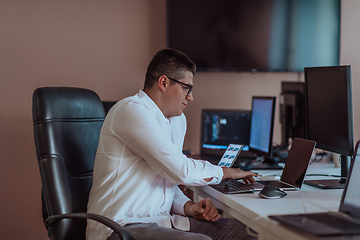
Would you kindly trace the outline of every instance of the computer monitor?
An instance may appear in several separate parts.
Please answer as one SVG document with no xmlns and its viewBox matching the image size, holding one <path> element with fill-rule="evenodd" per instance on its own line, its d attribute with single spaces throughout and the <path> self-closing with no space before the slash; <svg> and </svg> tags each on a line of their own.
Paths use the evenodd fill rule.
<svg viewBox="0 0 360 240">
<path fill-rule="evenodd" d="M 341 178 L 346 179 L 350 163 L 351 157 L 354 151 L 353 128 L 352 99 L 351 76 L 351 66 L 332 66 L 328 67 L 319 67 L 305 68 L 306 108 L 306 138 L 317 142 L 317 148 L 336 153 L 341 154 Z M 327 184 L 331 187 L 338 186 L 339 188 L 343 187 L 344 180 L 342 181 L 324 181 L 322 185 Z"/>
<path fill-rule="evenodd" d="M 305 138 L 305 82 L 298 82 L 282 81 L 281 84 L 280 107 L 281 138 L 282 140 L 279 148 L 287 149 L 290 143 L 289 139 L 298 138 Z"/>
<path fill-rule="evenodd" d="M 214 109 L 202 109 L 201 138 L 201 155 L 206 156 L 221 156 L 225 151 L 228 145 L 232 143 L 245 145 L 243 151 L 248 150 L 250 130 L 250 118 L 251 110 L 236 110 Z"/>
<path fill-rule="evenodd" d="M 253 96 L 252 101 L 251 124 L 249 146 L 249 150 L 264 158 L 261 165 L 259 164 L 252 164 L 248 166 L 252 169 L 261 169 L 280 168 L 272 157 L 273 149 L 273 135 L 274 123 L 275 107 L 276 97 Z"/>
</svg>

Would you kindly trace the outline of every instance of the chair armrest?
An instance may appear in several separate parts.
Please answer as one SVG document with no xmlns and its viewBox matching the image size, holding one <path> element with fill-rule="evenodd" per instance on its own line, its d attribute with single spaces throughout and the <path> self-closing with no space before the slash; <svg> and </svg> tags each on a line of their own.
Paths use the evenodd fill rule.
<svg viewBox="0 0 360 240">
<path fill-rule="evenodd" d="M 45 224 L 47 227 L 51 227 L 58 223 L 61 220 L 67 218 L 82 218 L 94 220 L 103 224 L 109 227 L 117 233 L 122 240 L 131 240 L 132 238 L 125 228 L 124 228 L 114 221 L 108 218 L 98 214 L 90 213 L 72 213 L 70 214 L 66 214 L 54 215 L 50 216 L 46 219 Z"/>
</svg>

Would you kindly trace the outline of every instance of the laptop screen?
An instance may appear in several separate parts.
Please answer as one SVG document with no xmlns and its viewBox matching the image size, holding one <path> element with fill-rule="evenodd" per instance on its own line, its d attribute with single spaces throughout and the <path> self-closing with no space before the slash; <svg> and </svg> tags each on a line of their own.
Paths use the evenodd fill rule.
<svg viewBox="0 0 360 240">
<path fill-rule="evenodd" d="M 247 110 L 224 110 L 220 109 L 216 110 L 212 109 L 202 109 L 201 136 L 201 155 L 210 155 L 219 156 L 223 154 L 230 143 L 244 145 L 243 151 L 247 151 L 248 149 L 250 130 L 250 123 L 251 111 Z"/>
<path fill-rule="evenodd" d="M 282 181 L 286 182 L 301 188 L 308 166 L 314 149 L 316 144 L 314 141 L 303 139 L 298 138 L 294 138 L 291 149 L 290 150 L 286 162 L 281 178 Z"/>
<path fill-rule="evenodd" d="M 347 185 L 345 188 L 341 205 L 340 206 L 340 211 L 346 212 L 351 215 L 355 215 L 359 217 L 360 217 L 360 186 L 359 188 L 360 182 L 360 156 L 359 141 L 356 146 L 356 151 L 354 155 L 348 178 Z"/>
</svg>

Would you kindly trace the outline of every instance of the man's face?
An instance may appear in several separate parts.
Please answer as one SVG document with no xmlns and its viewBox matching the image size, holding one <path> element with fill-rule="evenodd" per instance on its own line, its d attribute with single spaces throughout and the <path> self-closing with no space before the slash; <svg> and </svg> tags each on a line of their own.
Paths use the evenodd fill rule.
<svg viewBox="0 0 360 240">
<path fill-rule="evenodd" d="M 167 97 L 167 112 L 166 117 L 170 117 L 177 116 L 181 115 L 183 111 L 186 107 L 189 101 L 193 101 L 192 91 L 189 95 L 188 93 L 189 91 L 189 87 L 185 85 L 184 84 L 191 85 L 192 87 L 193 83 L 193 74 L 190 72 L 186 72 L 185 77 L 180 79 L 175 79 L 180 82 L 175 82 L 175 84 L 170 84 L 169 89 Z M 175 81 L 173 80 L 172 80 L 168 78 L 169 81 Z"/>
</svg>

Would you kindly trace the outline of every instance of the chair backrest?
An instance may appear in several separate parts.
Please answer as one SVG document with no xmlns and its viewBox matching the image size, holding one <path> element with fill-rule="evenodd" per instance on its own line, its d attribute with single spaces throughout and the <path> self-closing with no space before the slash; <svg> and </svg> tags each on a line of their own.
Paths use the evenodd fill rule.
<svg viewBox="0 0 360 240">
<path fill-rule="evenodd" d="M 104 109 L 101 101 L 97 94 L 90 90 L 81 88 L 61 87 L 47 87 L 35 89 L 33 96 L 33 112 L 34 134 L 37 157 L 42 181 L 43 200 L 45 205 L 46 214 L 50 216 L 52 215 L 81 212 L 86 212 L 89 193 L 92 185 L 92 177 L 93 165 L 97 148 L 100 132 L 105 116 Z M 49 230 L 49 235 L 57 235 L 56 239 L 85 239 L 86 220 L 82 219 L 64 219 L 56 226 Z"/>
</svg>

